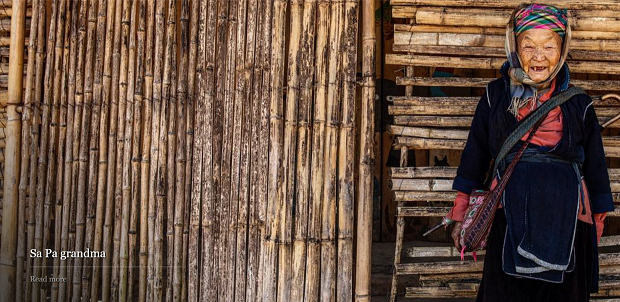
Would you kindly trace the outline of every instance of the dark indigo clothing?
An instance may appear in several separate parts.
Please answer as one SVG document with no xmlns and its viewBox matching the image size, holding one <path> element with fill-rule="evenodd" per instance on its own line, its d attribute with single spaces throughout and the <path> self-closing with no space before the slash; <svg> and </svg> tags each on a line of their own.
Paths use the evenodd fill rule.
<svg viewBox="0 0 620 302">
<path fill-rule="evenodd" d="M 596 253 L 595 246 L 593 246 L 592 233 L 594 226 L 578 220 L 574 243 L 575 264 L 573 270 L 565 274 L 563 283 L 552 283 L 516 277 L 505 274 L 501 267 L 503 242 L 506 231 L 506 221 L 503 209 L 498 209 L 490 234 L 484 261 L 483 275 L 477 297 L 476 302 L 584 302 L 589 301 L 589 289 L 593 282 L 592 277 L 594 273 L 591 261 L 585 261 L 581 259 L 591 259 Z"/>
<path fill-rule="evenodd" d="M 507 74 L 508 61 L 500 69 L 502 76 L 488 84 L 485 95 L 481 99 L 476 108 L 469 135 L 452 189 L 469 194 L 473 190 L 486 188 L 492 159 L 496 156 L 504 140 L 517 126 L 520 122 L 507 110 L 510 103 L 509 78 Z M 578 163 L 587 187 L 592 213 L 602 213 L 614 210 L 599 124 L 590 97 L 586 95 L 576 95 L 560 106 L 563 120 L 562 138 L 555 147 L 549 149 L 539 148 L 540 150 L 568 161 Z M 565 64 L 557 76 L 553 96 L 569 87 L 569 68 Z M 544 169 L 527 175 L 543 181 L 536 185 L 548 185 L 560 174 L 552 169 Z M 598 256 L 596 254 L 590 258 L 592 272 L 598 272 Z M 592 290 L 596 292 L 598 281 L 598 274 L 592 273 Z M 596 253 L 596 237 L 588 236 L 591 245 Z M 583 265 L 584 258 L 576 257 L 576 266 Z M 536 190 L 533 182 L 529 181 L 527 190 Z M 554 209 L 548 209 L 547 214 L 555 218 Z M 509 184 L 518 180 L 511 178 Z M 497 264 L 501 271 L 501 260 Z"/>
<path fill-rule="evenodd" d="M 519 123 L 515 117 L 507 111 L 510 102 L 509 81 L 507 73 L 508 66 L 506 62 L 500 70 L 502 77 L 490 82 L 476 109 L 472 123 L 467 143 L 465 147 L 453 186 L 454 189 L 468 194 L 475 189 L 483 189 L 491 161 L 497 154 L 504 140 L 516 127 Z M 583 173 L 588 190 L 593 213 L 601 213 L 613 211 L 613 204 L 599 124 L 592 103 L 592 99 L 586 95 L 577 95 L 560 106 L 563 116 L 563 136 L 558 145 L 548 152 L 570 161 L 575 161 L 581 164 Z M 568 88 L 569 76 L 568 66 L 566 64 L 557 76 L 556 86 L 553 95 L 558 93 Z"/>
<path fill-rule="evenodd" d="M 552 155 L 533 149 L 528 149 L 515 168 L 502 197 L 502 204 L 508 225 L 508 229 L 504 243 L 504 255 L 503 268 L 506 273 L 514 275 L 519 274 L 529 278 L 542 280 L 550 282 L 561 283 L 564 278 L 564 271 L 569 270 L 569 264 L 574 261 L 572 252 L 579 205 L 581 178 L 573 164 L 559 159 Z M 513 159 L 514 155 L 508 157 L 505 161 Z M 552 181 L 548 175 L 553 175 Z"/>
</svg>

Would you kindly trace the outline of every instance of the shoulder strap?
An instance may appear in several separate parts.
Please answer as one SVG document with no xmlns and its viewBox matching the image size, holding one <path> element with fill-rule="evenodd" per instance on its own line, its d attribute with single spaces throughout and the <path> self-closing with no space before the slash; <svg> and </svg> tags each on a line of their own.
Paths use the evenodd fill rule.
<svg viewBox="0 0 620 302">
<path fill-rule="evenodd" d="M 571 87 L 556 95 L 542 104 L 539 108 L 524 118 L 519 125 L 505 140 L 494 162 L 493 174 L 497 169 L 499 164 L 519 140 L 541 119 L 554 108 L 562 104 L 574 96 L 580 94 L 586 94 L 581 88 L 575 87 Z"/>
</svg>

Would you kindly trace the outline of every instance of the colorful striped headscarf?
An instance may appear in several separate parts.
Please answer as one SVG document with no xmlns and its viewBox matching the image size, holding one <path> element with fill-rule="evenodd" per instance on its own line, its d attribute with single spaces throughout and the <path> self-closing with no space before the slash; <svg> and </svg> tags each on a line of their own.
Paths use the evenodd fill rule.
<svg viewBox="0 0 620 302">
<path fill-rule="evenodd" d="M 553 80 L 563 66 L 568 54 L 571 37 L 570 16 L 566 10 L 547 5 L 526 3 L 521 3 L 513 12 L 506 26 L 506 38 L 505 49 L 510 67 L 508 73 L 510 77 L 510 83 L 511 103 L 508 110 L 516 116 L 518 115 L 518 110 L 527 104 L 526 92 L 533 92 L 535 96 L 539 89 L 548 84 Z M 562 48 L 560 60 L 548 78 L 544 82 L 537 83 L 530 79 L 526 72 L 522 69 L 521 60 L 518 54 L 517 49 L 516 36 L 520 33 L 532 28 L 541 28 L 551 30 L 559 34 L 562 38 Z"/>
<path fill-rule="evenodd" d="M 538 4 L 532 4 L 523 8 L 517 12 L 514 19 L 515 25 L 515 33 L 518 35 L 527 30 L 536 28 L 552 30 L 557 33 L 562 37 L 564 37 L 567 23 L 567 11 L 563 9 L 559 9 L 553 6 Z"/>
</svg>

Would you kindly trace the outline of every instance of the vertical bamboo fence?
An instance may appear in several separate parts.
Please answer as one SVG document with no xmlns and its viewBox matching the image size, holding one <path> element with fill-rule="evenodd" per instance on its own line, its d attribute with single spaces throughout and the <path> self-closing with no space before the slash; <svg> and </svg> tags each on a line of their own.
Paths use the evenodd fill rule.
<svg viewBox="0 0 620 302">
<path fill-rule="evenodd" d="M 7 139 L 13 137 L 14 170 L 4 169 L 5 175 L 12 175 L 13 182 L 6 182 L 5 194 L 2 230 L 2 288 L 10 293 L 3 301 L 239 301 L 369 301 L 372 200 L 374 75 L 374 1 L 344 0 L 197 0 L 15 0 L 30 20 L 11 35 L 19 45 L 28 44 L 27 60 L 11 53 L 11 62 L 26 63 L 15 74 L 25 75 L 24 96 L 9 97 Z M 358 50 L 362 46 L 357 36 L 363 21 L 363 85 L 358 85 Z M 21 84 L 8 83 L 21 92 Z M 42 282 L 32 282 L 32 278 L 48 278 Z"/>
</svg>

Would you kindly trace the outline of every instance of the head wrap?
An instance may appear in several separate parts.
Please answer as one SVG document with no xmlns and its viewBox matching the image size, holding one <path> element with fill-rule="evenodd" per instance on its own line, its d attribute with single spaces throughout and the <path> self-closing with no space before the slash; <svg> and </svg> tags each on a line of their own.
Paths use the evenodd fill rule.
<svg viewBox="0 0 620 302">
<path fill-rule="evenodd" d="M 553 6 L 537 4 L 533 4 L 523 8 L 517 12 L 514 19 L 515 25 L 515 34 L 518 35 L 527 30 L 537 28 L 551 30 L 557 33 L 562 37 L 564 37 L 567 23 L 567 11 L 563 9 L 561 10 Z"/>
<path fill-rule="evenodd" d="M 510 77 L 510 91 L 512 98 L 511 103 L 508 110 L 516 116 L 519 109 L 526 106 L 530 99 L 523 96 L 532 94 L 536 97 L 540 88 L 545 86 L 553 80 L 563 66 L 568 54 L 569 46 L 571 38 L 571 30 L 569 20 L 570 17 L 566 11 L 547 5 L 522 3 L 513 12 L 506 27 L 506 40 L 505 49 L 510 67 L 508 73 Z M 551 30 L 559 34 L 562 38 L 562 52 L 559 62 L 551 72 L 550 76 L 543 82 L 537 83 L 530 79 L 526 72 L 522 68 L 521 59 L 518 55 L 516 41 L 516 36 L 520 33 L 533 28 L 543 28 Z"/>
</svg>

